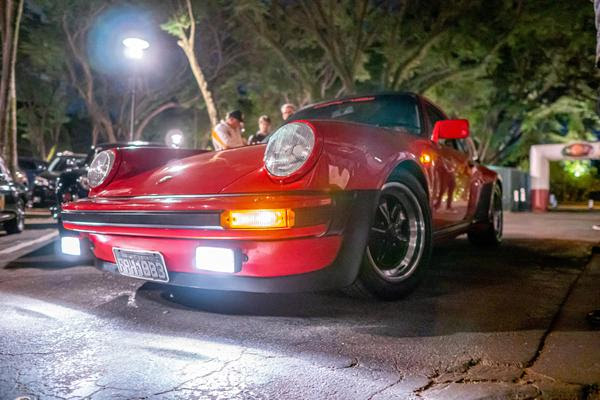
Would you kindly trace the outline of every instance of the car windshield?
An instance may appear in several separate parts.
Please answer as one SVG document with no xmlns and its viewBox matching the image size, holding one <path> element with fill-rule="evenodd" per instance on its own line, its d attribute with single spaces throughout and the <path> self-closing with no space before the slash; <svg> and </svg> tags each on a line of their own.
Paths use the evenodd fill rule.
<svg viewBox="0 0 600 400">
<path fill-rule="evenodd" d="M 414 97 L 409 95 L 380 95 L 376 96 L 340 100 L 316 105 L 299 111 L 292 116 L 292 120 L 304 120 L 317 119 L 346 121 L 360 123 L 399 130 L 418 135 L 421 131 L 421 126 L 417 103 Z"/>
<path fill-rule="evenodd" d="M 48 171 L 57 173 L 62 172 L 68 169 L 72 168 L 76 168 L 82 165 L 84 159 L 79 157 L 57 157 L 49 164 Z"/>
</svg>

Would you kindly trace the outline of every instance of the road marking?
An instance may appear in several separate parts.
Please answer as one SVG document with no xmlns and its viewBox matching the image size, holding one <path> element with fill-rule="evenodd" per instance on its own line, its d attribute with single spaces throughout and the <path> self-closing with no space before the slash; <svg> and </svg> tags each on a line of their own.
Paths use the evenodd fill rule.
<svg viewBox="0 0 600 400">
<path fill-rule="evenodd" d="M 36 239 L 18 244 L 2 250 L 0 250 L 0 255 L 8 254 L 13 253 L 26 247 L 34 245 L 52 239 L 57 236 L 58 236 L 58 232 L 51 232 Z"/>
</svg>

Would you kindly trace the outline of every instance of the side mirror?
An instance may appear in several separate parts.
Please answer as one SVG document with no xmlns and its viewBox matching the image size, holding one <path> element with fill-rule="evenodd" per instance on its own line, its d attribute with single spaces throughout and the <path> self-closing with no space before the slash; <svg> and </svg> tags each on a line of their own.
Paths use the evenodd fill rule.
<svg viewBox="0 0 600 400">
<path fill-rule="evenodd" d="M 458 119 L 454 120 L 445 120 L 437 121 L 434 127 L 432 136 L 431 140 L 437 143 L 439 139 L 463 139 L 469 136 L 469 124 L 468 120 L 464 119 Z"/>
</svg>

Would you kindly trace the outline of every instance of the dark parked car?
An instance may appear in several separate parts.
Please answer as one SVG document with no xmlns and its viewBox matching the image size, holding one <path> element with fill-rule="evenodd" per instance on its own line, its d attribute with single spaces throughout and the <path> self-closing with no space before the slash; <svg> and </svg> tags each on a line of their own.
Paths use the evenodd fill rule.
<svg viewBox="0 0 600 400">
<path fill-rule="evenodd" d="M 57 154 L 49 164 L 48 169 L 34 178 L 33 201 L 34 205 L 43 206 L 47 206 L 55 204 L 56 196 L 55 198 L 56 181 L 60 174 L 71 169 L 75 169 L 81 167 L 85 161 L 87 155 L 68 152 L 63 152 Z"/>
<path fill-rule="evenodd" d="M 0 222 L 8 234 L 12 234 L 22 232 L 25 227 L 25 206 L 27 199 L 27 194 L 26 187 L 19 183 L 14 181 L 3 159 L 0 156 Z"/>
<path fill-rule="evenodd" d="M 18 160 L 19 167 L 27 177 L 29 190 L 33 191 L 35 178 L 42 173 L 47 170 L 48 166 L 48 162 L 31 157 L 19 157 Z"/>
</svg>

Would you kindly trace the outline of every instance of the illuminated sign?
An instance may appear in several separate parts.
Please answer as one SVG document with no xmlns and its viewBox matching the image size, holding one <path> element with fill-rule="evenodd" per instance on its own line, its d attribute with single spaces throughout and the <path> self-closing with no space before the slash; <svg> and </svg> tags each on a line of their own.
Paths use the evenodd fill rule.
<svg viewBox="0 0 600 400">
<path fill-rule="evenodd" d="M 574 158 L 591 156 L 594 149 L 592 145 L 585 143 L 575 143 L 564 147 L 562 150 L 562 155 L 569 157 L 576 157 Z"/>
</svg>

